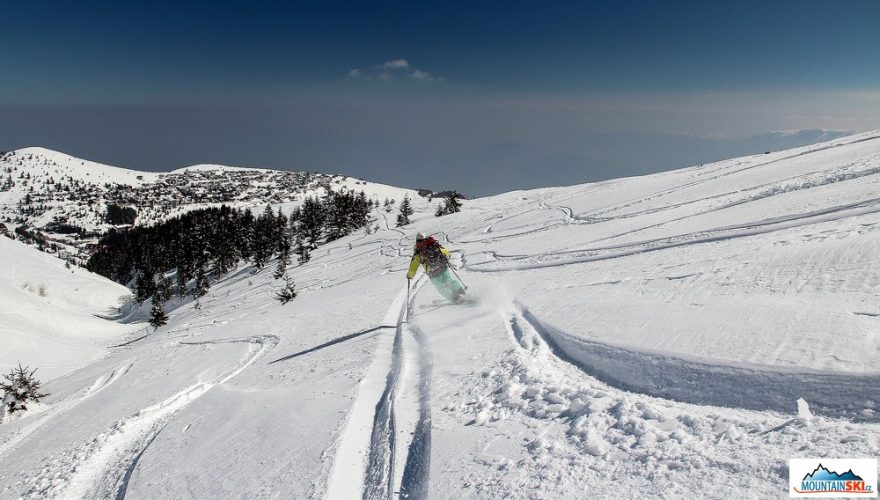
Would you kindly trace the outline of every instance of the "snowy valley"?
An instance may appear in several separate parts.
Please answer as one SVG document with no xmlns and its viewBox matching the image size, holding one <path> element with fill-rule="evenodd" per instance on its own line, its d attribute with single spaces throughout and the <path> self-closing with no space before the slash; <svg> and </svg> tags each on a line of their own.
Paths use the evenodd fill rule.
<svg viewBox="0 0 880 500">
<path fill-rule="evenodd" d="M 789 457 L 877 457 L 880 447 L 880 130 L 790 150 L 744 157 L 662 173 L 566 187 L 536 189 L 465 201 L 461 212 L 435 218 L 435 204 L 407 190 L 339 177 L 205 167 L 172 174 L 147 174 L 94 164 L 44 150 L 19 151 L 0 160 L 0 183 L 8 176 L 17 184 L 0 194 L 6 216 L 42 229 L 52 222 L 74 224 L 89 231 L 107 230 L 106 204 L 134 204 L 145 222 L 167 219 L 181 206 L 265 206 L 288 212 L 323 183 L 339 182 L 376 200 L 414 198 L 412 224 L 397 228 L 394 211 L 374 208 L 370 228 L 319 246 L 307 262 L 289 269 L 299 296 L 285 305 L 275 299 L 281 285 L 269 265 L 259 270 L 245 263 L 215 281 L 201 301 L 173 301 L 168 323 L 154 330 L 145 323 L 149 305 L 133 306 L 129 289 L 18 242 L 0 237 L 0 251 L 8 260 L 0 294 L 0 365 L 5 370 L 21 361 L 37 369 L 49 396 L 27 412 L 0 423 L 0 498 L 705 498 L 787 498 Z M 407 288 L 406 271 L 418 231 L 434 235 L 448 250 L 474 304 L 447 305 L 422 273 Z M 27 168 L 31 179 L 74 179 L 95 202 L 38 189 L 44 211 L 21 214 L 18 202 L 29 193 L 17 182 Z M 204 198 L 240 175 L 226 198 Z M 74 253 L 76 240 L 57 238 Z"/>
</svg>

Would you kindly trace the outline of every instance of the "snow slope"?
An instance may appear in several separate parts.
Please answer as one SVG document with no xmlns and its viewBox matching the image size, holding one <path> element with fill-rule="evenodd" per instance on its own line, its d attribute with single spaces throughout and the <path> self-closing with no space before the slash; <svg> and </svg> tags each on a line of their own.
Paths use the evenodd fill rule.
<svg viewBox="0 0 880 500">
<path fill-rule="evenodd" d="M 0 255 L 4 256 L 4 264 L 0 269 L 0 369 L 4 374 L 19 363 L 25 366 L 37 367 L 39 378 L 43 380 L 54 378 L 101 358 L 107 351 L 106 346 L 134 328 L 143 328 L 143 325 L 128 326 L 105 320 L 98 317 L 110 315 L 131 295 L 128 289 L 101 276 L 76 267 L 67 269 L 61 260 L 8 238 L 0 238 Z"/>
<path fill-rule="evenodd" d="M 77 180 L 96 184 L 113 183 L 132 185 L 139 185 L 159 179 L 159 174 L 154 172 L 142 172 L 103 164 L 71 156 L 64 153 L 41 147 L 28 147 L 15 150 L 15 156 L 23 161 L 23 165 L 34 175 L 49 174 L 60 180 L 67 177 Z"/>
<path fill-rule="evenodd" d="M 172 312 L 170 324 L 144 338 L 134 334 L 110 356 L 47 384 L 47 411 L 0 425 L 0 498 L 389 498 L 583 497 L 600 498 L 786 498 L 789 457 L 867 457 L 880 455 L 880 317 L 876 299 L 880 276 L 880 131 L 783 152 L 747 157 L 658 174 L 578 186 L 522 191 L 466 202 L 462 213 L 436 219 L 424 203 L 410 228 L 394 228 L 393 213 L 375 212 L 380 231 L 340 239 L 315 251 L 312 261 L 293 270 L 300 296 L 286 306 L 275 301 L 271 267 L 256 273 L 244 267 L 214 285 L 198 310 L 187 304 Z M 408 294 L 404 275 L 416 231 L 431 232 L 447 244 L 476 304 L 455 306 L 434 303 L 440 295 L 420 276 Z"/>
</svg>

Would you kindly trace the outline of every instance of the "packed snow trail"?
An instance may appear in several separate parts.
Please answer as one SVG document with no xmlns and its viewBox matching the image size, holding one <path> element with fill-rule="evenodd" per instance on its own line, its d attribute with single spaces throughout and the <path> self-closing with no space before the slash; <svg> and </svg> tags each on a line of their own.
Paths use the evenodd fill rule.
<svg viewBox="0 0 880 500">
<path fill-rule="evenodd" d="M 227 382 L 239 374 L 277 344 L 278 340 L 275 336 L 258 336 L 254 337 L 197 342 L 180 342 L 182 346 L 239 343 L 247 343 L 250 347 L 248 356 L 236 367 L 217 378 L 207 382 L 199 382 L 173 395 L 154 405 L 144 408 L 134 415 L 121 420 L 90 442 L 55 459 L 29 481 L 31 486 L 24 496 L 34 498 L 124 498 L 128 480 L 141 455 L 172 418 L 185 407 L 216 386 Z"/>
<path fill-rule="evenodd" d="M 62 415 L 67 411 L 91 397 L 96 395 L 117 381 L 128 372 L 135 361 L 126 361 L 107 374 L 101 376 L 81 395 L 75 395 L 64 401 L 57 403 L 38 417 L 36 421 L 27 425 L 9 438 L 0 445 L 0 458 L 13 449 L 22 441 L 51 420 Z"/>
<path fill-rule="evenodd" d="M 412 432 L 412 439 L 408 449 L 400 487 L 400 498 L 427 498 L 429 489 L 431 457 L 431 432 L 432 428 L 431 397 L 432 357 L 426 336 L 414 322 L 409 322 L 408 326 L 417 345 L 418 368 L 418 401 L 419 407 L 418 420 Z M 411 315 L 415 297 L 413 296 L 408 306 L 407 319 Z"/>
<path fill-rule="evenodd" d="M 427 488 L 430 460 L 430 356 L 424 335 L 409 322 L 413 302 L 424 281 L 416 280 L 408 298 L 406 290 L 402 290 L 386 312 L 383 324 L 395 324 L 394 328 L 381 333 L 370 369 L 358 387 L 358 394 L 336 448 L 333 468 L 328 481 L 328 498 L 356 498 L 374 499 L 400 497 L 420 498 Z M 384 386 L 378 382 L 384 371 Z"/>
<path fill-rule="evenodd" d="M 396 436 L 397 438 L 395 406 L 403 362 L 403 323 L 406 313 L 406 301 L 401 305 L 398 315 L 391 355 L 391 366 L 386 378 L 386 384 L 375 409 L 367 464 L 365 475 L 363 498 L 369 500 L 377 500 L 383 498 L 392 498 L 394 490 L 395 456 L 397 449 Z"/>
</svg>

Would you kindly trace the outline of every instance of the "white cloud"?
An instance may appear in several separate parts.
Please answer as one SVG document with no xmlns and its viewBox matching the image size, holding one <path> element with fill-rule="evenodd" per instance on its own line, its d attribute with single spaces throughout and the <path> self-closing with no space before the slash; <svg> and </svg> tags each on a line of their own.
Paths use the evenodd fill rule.
<svg viewBox="0 0 880 500">
<path fill-rule="evenodd" d="M 378 69 L 385 70 L 406 69 L 410 67 L 409 62 L 405 59 L 396 59 L 388 61 L 381 65 L 377 66 Z"/>
<path fill-rule="evenodd" d="M 356 78 L 373 79 L 383 81 L 394 81 L 407 79 L 428 82 L 444 82 L 443 78 L 434 75 L 427 71 L 411 65 L 407 59 L 400 58 L 387 61 L 381 64 L 375 65 L 366 70 L 362 70 L 358 68 L 352 69 L 348 72 L 348 78 Z"/>
<path fill-rule="evenodd" d="M 417 80 L 421 80 L 426 81 L 435 79 L 429 72 L 417 69 L 410 74 L 410 77 Z"/>
</svg>

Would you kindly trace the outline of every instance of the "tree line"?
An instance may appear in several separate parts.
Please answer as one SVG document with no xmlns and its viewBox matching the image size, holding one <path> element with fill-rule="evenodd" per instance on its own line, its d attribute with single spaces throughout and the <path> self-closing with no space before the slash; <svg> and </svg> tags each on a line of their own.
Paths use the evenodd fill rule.
<svg viewBox="0 0 880 500">
<path fill-rule="evenodd" d="M 307 198 L 287 216 L 280 211 L 276 212 L 269 205 L 257 216 L 249 209 L 237 209 L 224 206 L 194 210 L 151 226 L 139 226 L 118 230 L 112 229 L 99 240 L 100 249 L 90 258 L 86 268 L 132 288 L 139 303 L 152 299 L 151 324 L 157 328 L 168 320 L 163 305 L 174 296 L 183 297 L 189 295 L 197 300 L 209 291 L 210 277 L 225 274 L 240 264 L 250 262 L 258 269 L 264 268 L 274 257 L 278 257 L 274 277 L 285 283 L 277 298 L 284 304 L 296 296 L 292 279 L 286 274 L 293 254 L 297 255 L 299 263 L 308 262 L 311 252 L 321 243 L 340 238 L 370 224 L 369 214 L 374 205 L 363 193 L 328 191 L 324 196 Z"/>
</svg>

